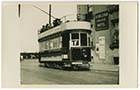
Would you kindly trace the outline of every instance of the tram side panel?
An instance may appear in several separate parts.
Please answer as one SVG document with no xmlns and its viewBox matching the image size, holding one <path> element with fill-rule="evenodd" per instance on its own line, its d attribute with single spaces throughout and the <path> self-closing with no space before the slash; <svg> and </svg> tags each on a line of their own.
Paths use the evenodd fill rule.
<svg viewBox="0 0 140 90">
<path fill-rule="evenodd" d="M 40 52 L 39 55 L 40 56 L 39 61 L 40 63 L 53 62 L 58 62 L 62 61 L 62 52 L 63 54 L 62 49 L 62 37 L 60 34 L 59 36 L 52 38 L 49 37 L 49 38 L 43 41 L 39 41 Z"/>
</svg>

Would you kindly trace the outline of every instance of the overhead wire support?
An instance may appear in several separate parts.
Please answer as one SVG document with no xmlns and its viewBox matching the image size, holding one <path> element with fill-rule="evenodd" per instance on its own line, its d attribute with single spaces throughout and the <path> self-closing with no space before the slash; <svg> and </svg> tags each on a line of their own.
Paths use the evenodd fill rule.
<svg viewBox="0 0 140 90">
<path fill-rule="evenodd" d="M 51 16 L 52 18 L 56 19 L 58 19 L 47 12 L 38 7 L 34 5 L 32 6 L 40 10 L 46 14 Z"/>
</svg>

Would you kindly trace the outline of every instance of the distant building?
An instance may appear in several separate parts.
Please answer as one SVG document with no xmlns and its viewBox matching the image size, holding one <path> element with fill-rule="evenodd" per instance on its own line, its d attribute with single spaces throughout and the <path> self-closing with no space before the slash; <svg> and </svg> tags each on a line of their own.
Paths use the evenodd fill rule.
<svg viewBox="0 0 140 90">
<path fill-rule="evenodd" d="M 20 55 L 20 60 L 27 59 L 38 59 L 39 58 L 39 54 L 36 52 L 21 52 Z"/>
<path fill-rule="evenodd" d="M 119 5 L 78 5 L 77 8 L 77 20 L 82 21 L 86 21 L 91 22 L 92 32 L 91 36 L 92 38 L 91 43 L 94 48 L 91 52 L 92 52 L 92 55 L 94 58 L 93 62 L 95 63 L 104 64 L 119 64 Z"/>
</svg>

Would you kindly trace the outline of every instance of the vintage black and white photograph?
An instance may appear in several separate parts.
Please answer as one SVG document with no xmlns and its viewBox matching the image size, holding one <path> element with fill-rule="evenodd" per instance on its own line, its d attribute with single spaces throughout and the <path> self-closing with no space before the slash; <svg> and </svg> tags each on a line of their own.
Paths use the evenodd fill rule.
<svg viewBox="0 0 140 90">
<path fill-rule="evenodd" d="M 18 7 L 18 14 L 20 25 L 19 23 L 20 31 L 20 44 L 21 48 L 20 57 L 21 84 L 26 85 L 30 84 L 35 85 L 33 84 L 60 85 L 73 85 L 71 84 L 80 85 L 94 85 L 99 84 L 110 85 L 118 85 L 119 83 L 119 4 L 103 5 L 105 4 L 98 5 L 94 4 L 60 3 L 45 3 L 19 3 L 17 7 Z"/>
<path fill-rule="evenodd" d="M 138 87 L 138 51 L 137 53 L 138 45 L 138 33 L 137 35 L 138 24 L 137 26 L 138 18 L 137 8 L 138 6 L 137 2 L 106 2 L 99 1 L 101 2 L 85 1 L 86 2 L 78 1 L 52 1 L 16 1 L 18 2 L 10 1 L 2 2 L 2 75 L 2 87 L 8 87 L 12 88 L 23 87 L 29 87 L 46 88 L 51 87 L 55 88 L 60 87 L 68 87 L 72 88 L 77 87 L 81 88 L 92 87 L 108 88 L 121 87 L 125 88 L 134 87 Z"/>
</svg>

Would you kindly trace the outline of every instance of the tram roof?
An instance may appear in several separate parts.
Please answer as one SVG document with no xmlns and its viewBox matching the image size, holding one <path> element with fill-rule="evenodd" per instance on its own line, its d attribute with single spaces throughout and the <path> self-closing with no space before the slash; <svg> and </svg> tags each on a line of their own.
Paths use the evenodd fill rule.
<svg viewBox="0 0 140 90">
<path fill-rule="evenodd" d="M 61 25 L 57 26 L 46 31 L 39 34 L 39 39 L 40 39 L 47 36 L 57 33 L 70 30 L 79 30 L 77 29 L 84 30 L 91 31 L 91 26 L 90 22 L 82 21 L 73 21 L 69 22 L 63 23 Z"/>
</svg>

